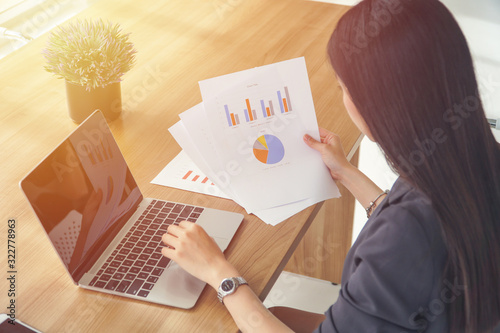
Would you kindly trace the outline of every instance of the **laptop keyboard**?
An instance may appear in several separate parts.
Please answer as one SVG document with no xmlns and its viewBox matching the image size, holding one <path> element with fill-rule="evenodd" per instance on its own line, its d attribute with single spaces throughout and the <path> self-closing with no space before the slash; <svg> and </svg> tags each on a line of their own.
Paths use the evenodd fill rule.
<svg viewBox="0 0 500 333">
<path fill-rule="evenodd" d="M 153 200 L 103 265 L 89 285 L 96 287 L 137 296 L 147 297 L 149 293 L 167 266 L 170 260 L 161 254 L 161 250 L 164 246 L 161 240 L 162 235 L 165 234 L 169 225 L 176 224 L 184 220 L 196 222 L 204 208 L 157 200 Z"/>
</svg>

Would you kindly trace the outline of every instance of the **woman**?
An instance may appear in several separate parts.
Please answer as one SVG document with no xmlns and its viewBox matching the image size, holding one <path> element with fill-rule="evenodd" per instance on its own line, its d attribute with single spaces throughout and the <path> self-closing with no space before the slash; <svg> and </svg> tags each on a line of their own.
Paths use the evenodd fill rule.
<svg viewBox="0 0 500 333">
<path fill-rule="evenodd" d="M 381 147 L 389 163 L 400 176 L 387 195 L 347 161 L 337 136 L 325 130 L 320 131 L 321 143 L 306 135 L 304 140 L 310 147 L 319 151 L 333 178 L 347 187 L 368 211 L 369 220 L 346 258 L 342 279 L 342 290 L 336 303 L 322 316 L 300 321 L 302 328 L 287 322 L 293 329 L 311 331 L 323 320 L 317 332 L 489 332 L 500 323 L 500 149 L 487 124 L 479 96 L 470 53 L 464 37 L 450 12 L 438 0 L 365 0 L 352 8 L 342 17 L 331 37 L 328 47 L 329 56 L 343 92 L 345 107 L 358 128 Z M 162 241 L 170 247 L 163 248 L 163 254 L 177 262 L 188 271 L 218 290 L 222 280 L 239 274 L 200 227 L 187 221 L 177 226 L 171 226 Z M 277 332 L 290 330 L 266 309 L 247 285 L 242 285 L 222 300 L 242 331 Z M 260 320 L 249 321 L 249 315 Z"/>
</svg>

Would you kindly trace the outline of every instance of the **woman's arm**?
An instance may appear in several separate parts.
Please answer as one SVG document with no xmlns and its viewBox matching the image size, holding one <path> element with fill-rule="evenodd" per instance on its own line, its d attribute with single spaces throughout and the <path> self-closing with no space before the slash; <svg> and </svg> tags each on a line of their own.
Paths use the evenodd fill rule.
<svg viewBox="0 0 500 333">
<path fill-rule="evenodd" d="M 372 200 L 376 199 L 382 192 L 380 188 L 357 168 L 350 163 L 346 157 L 339 138 L 336 134 L 330 132 L 324 129 L 320 128 L 320 133 L 321 143 L 308 135 L 304 135 L 304 140 L 307 145 L 321 153 L 322 158 L 324 162 L 329 169 L 333 179 L 341 182 L 355 197 L 359 201 L 363 207 L 367 208 Z M 376 201 L 376 205 L 383 200 L 383 195 Z"/>
<path fill-rule="evenodd" d="M 162 240 L 167 246 L 162 249 L 163 255 L 175 261 L 184 269 L 194 276 L 210 285 L 216 290 L 224 278 L 240 276 L 238 272 L 226 259 L 214 240 L 198 225 L 191 222 L 184 221 L 177 225 L 171 225 L 168 229 L 168 233 L 163 236 Z M 280 321 L 271 313 L 264 306 L 248 285 L 242 285 L 232 294 L 224 297 L 224 303 L 239 328 L 243 332 L 292 332 L 287 326 Z"/>
</svg>

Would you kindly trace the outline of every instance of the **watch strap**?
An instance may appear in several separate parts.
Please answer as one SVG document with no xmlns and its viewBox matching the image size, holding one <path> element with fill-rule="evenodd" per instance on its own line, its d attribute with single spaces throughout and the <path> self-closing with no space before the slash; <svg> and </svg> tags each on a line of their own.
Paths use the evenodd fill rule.
<svg viewBox="0 0 500 333">
<path fill-rule="evenodd" d="M 227 278 L 223 280 L 219 286 L 217 294 L 219 301 L 223 304 L 224 304 L 223 299 L 224 297 L 234 293 L 240 285 L 248 285 L 248 282 L 242 277 L 230 277 L 232 278 Z M 232 290 L 228 291 L 227 292 L 222 289 L 222 284 L 228 279 L 232 280 L 234 284 Z"/>
</svg>

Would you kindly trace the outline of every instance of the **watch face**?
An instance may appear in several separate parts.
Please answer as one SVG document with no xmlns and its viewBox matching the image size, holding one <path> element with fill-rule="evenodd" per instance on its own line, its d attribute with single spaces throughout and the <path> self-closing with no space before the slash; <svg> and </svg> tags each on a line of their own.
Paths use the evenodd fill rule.
<svg viewBox="0 0 500 333">
<path fill-rule="evenodd" d="M 228 280 L 224 280 L 221 285 L 221 289 L 225 292 L 227 292 L 233 289 L 234 287 L 234 282 L 230 279 L 226 279 Z"/>
</svg>

